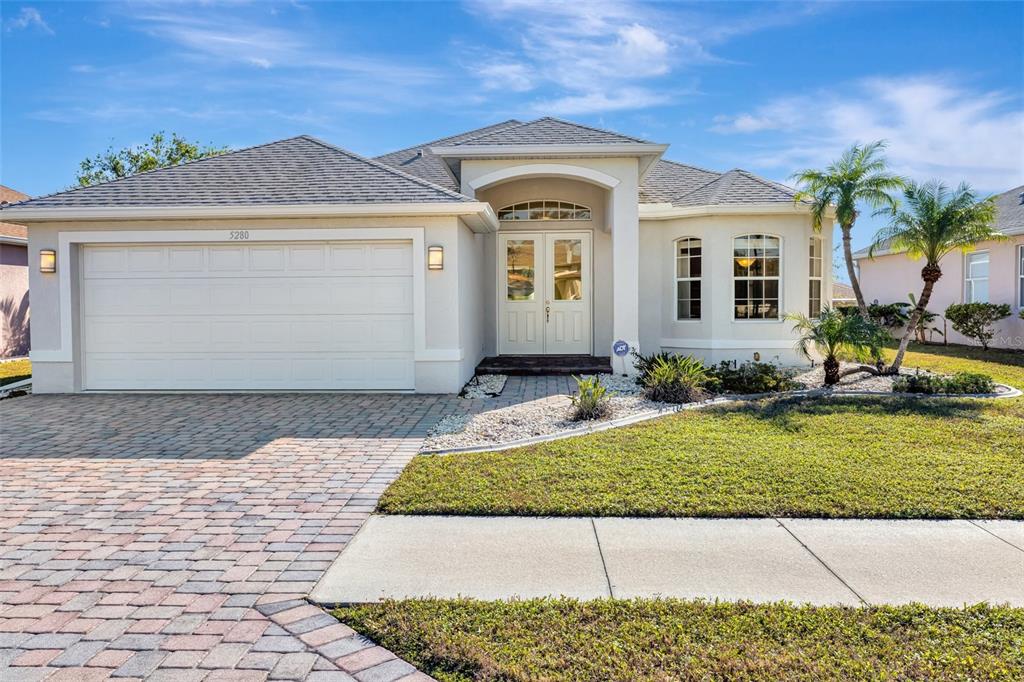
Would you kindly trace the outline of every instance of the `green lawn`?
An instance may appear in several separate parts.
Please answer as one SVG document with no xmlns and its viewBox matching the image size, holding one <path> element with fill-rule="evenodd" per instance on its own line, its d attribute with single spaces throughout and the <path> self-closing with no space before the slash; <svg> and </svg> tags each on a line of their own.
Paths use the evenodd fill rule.
<svg viewBox="0 0 1024 682">
<path fill-rule="evenodd" d="M 1024 609 L 977 606 L 964 609 L 932 609 L 921 606 L 852 608 L 796 606 L 784 604 L 714 603 L 671 600 L 604 600 L 588 602 L 560 599 L 500 602 L 425 600 L 396 601 L 339 609 L 334 613 L 345 622 L 443 682 L 524 681 L 666 682 L 670 680 L 936 680 L 1024 680 Z"/>
<path fill-rule="evenodd" d="M 22 360 L 0 361 L 0 386 L 32 377 L 31 376 L 31 363 L 27 358 Z"/>
<path fill-rule="evenodd" d="M 385 513 L 448 514 L 654 516 L 782 516 L 904 518 L 1024 518 L 1024 400 L 849 398 L 767 401 L 683 413 L 631 427 L 504 452 L 417 457 L 381 498 L 378 509 Z M 1024 353 L 926 347 L 909 352 L 905 364 L 945 372 L 968 370 L 988 373 L 1000 382 L 1024 388 Z"/>
</svg>

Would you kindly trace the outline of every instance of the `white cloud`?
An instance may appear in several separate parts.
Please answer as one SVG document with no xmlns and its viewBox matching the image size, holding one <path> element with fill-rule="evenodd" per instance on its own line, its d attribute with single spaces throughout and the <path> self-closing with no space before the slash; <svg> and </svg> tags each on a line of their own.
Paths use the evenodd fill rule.
<svg viewBox="0 0 1024 682">
<path fill-rule="evenodd" d="M 476 73 L 483 80 L 482 85 L 489 90 L 499 90 L 517 92 L 525 92 L 534 88 L 534 78 L 531 68 L 527 65 L 522 63 L 498 61 L 484 64 L 476 68 Z"/>
<path fill-rule="evenodd" d="M 30 7 L 22 7 L 18 15 L 10 19 L 6 23 L 6 27 L 8 31 L 15 30 L 22 30 L 30 28 L 35 28 L 49 35 L 54 35 L 54 30 L 46 23 L 41 14 L 36 8 Z"/>
<path fill-rule="evenodd" d="M 1024 112 L 1019 95 L 996 91 L 981 91 L 942 76 L 872 77 L 826 92 L 779 98 L 749 112 L 718 117 L 711 129 L 719 133 L 772 135 L 757 163 L 763 167 L 788 169 L 825 164 L 852 143 L 884 139 L 889 142 L 888 154 L 893 170 L 916 179 L 939 178 L 951 184 L 965 180 L 983 190 L 992 191 L 1019 183 L 1024 176 Z"/>
</svg>

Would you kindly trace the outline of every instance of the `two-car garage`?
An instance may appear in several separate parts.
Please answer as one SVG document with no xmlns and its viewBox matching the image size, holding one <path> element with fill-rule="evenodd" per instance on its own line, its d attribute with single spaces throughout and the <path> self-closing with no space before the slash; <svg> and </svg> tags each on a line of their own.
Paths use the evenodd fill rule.
<svg viewBox="0 0 1024 682">
<path fill-rule="evenodd" d="M 414 388 L 413 250 L 411 241 L 245 242 L 245 232 L 238 233 L 239 243 L 89 244 L 81 246 L 79 323 L 81 331 L 82 387 L 87 390 L 404 390 Z"/>
</svg>

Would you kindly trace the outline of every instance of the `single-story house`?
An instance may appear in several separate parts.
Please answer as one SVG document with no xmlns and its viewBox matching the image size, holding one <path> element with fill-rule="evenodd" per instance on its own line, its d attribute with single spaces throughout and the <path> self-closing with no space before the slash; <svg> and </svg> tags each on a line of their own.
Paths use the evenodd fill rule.
<svg viewBox="0 0 1024 682">
<path fill-rule="evenodd" d="M 945 256 L 940 262 L 943 275 L 936 284 L 927 309 L 941 316 L 950 304 L 976 302 L 1004 303 L 1011 305 L 1012 315 L 996 325 L 997 334 L 990 344 L 994 347 L 1024 349 L 1024 321 L 1018 316 L 1024 308 L 1024 184 L 995 197 L 997 213 L 995 227 L 1006 236 L 1005 240 L 983 242 L 967 253 L 956 251 Z M 923 285 L 920 274 L 924 260 L 911 260 L 906 254 L 881 248 L 871 257 L 867 248 L 854 253 L 860 273 L 862 292 L 869 303 L 875 301 L 880 303 L 909 302 L 908 293 L 919 296 Z M 977 343 L 954 331 L 939 318 L 933 326 L 941 330 L 945 327 L 948 341 L 954 343 L 973 344 Z"/>
<path fill-rule="evenodd" d="M 24 225 L 0 222 L 0 359 L 23 357 L 29 353 L 29 285 L 27 229 Z M 0 207 L 13 203 L 27 200 L 29 196 L 0 184 Z"/>
<path fill-rule="evenodd" d="M 831 296 L 831 222 L 816 234 L 806 204 L 794 201 L 794 190 L 738 169 L 720 173 L 663 159 L 667 145 L 552 118 L 524 122 L 512 120 L 368 159 L 306 135 L 100 184 L 44 196 L 2 210 L 30 226 L 35 392 L 106 390 L 389 390 L 457 392 L 487 355 L 610 356 L 613 348 L 694 354 L 709 360 L 800 362 L 787 311 L 815 312 Z"/>
<path fill-rule="evenodd" d="M 856 306 L 856 297 L 852 286 L 844 282 L 833 281 L 832 286 L 832 294 L 831 303 L 832 307 Z"/>
</svg>

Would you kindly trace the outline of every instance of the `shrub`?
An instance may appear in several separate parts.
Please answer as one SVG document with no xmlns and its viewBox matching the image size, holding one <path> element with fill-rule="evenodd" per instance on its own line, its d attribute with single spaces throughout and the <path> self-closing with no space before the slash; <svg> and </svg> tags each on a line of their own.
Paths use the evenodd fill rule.
<svg viewBox="0 0 1024 682">
<path fill-rule="evenodd" d="M 593 420 L 598 419 L 608 414 L 610 407 L 608 400 L 607 388 L 600 383 L 600 378 L 596 376 L 590 378 L 574 377 L 577 384 L 577 393 L 571 396 L 573 407 L 571 419 L 575 421 Z"/>
<path fill-rule="evenodd" d="M 650 368 L 643 380 L 644 394 L 650 400 L 680 404 L 699 401 L 705 397 L 704 387 L 708 377 L 706 369 L 701 361 L 690 356 L 666 355 L 654 359 Z"/>
<path fill-rule="evenodd" d="M 887 304 L 872 303 L 868 305 L 868 315 L 871 321 L 880 326 L 893 329 L 903 328 L 909 320 L 910 316 L 911 303 L 905 302 L 896 302 Z M 835 308 L 845 315 L 859 315 L 859 307 L 855 306 L 839 306 Z"/>
<path fill-rule="evenodd" d="M 709 369 L 708 373 L 714 382 L 708 384 L 709 390 L 731 393 L 745 394 L 764 393 L 792 390 L 798 386 L 777 366 L 770 363 L 748 362 L 735 366 L 729 362 L 723 362 L 718 365 Z"/>
<path fill-rule="evenodd" d="M 1007 304 L 977 303 L 966 303 L 964 304 L 952 304 L 946 310 L 945 315 L 956 331 L 979 342 L 984 349 L 988 350 L 988 345 L 995 333 L 993 324 L 1011 315 L 1011 307 Z"/>
<path fill-rule="evenodd" d="M 928 394 L 992 394 L 995 390 L 995 384 L 992 377 L 983 374 L 967 372 L 961 372 L 947 377 L 929 374 L 920 374 L 898 377 L 893 383 L 893 392 Z"/>
<path fill-rule="evenodd" d="M 671 361 L 675 354 L 665 352 L 661 352 L 648 355 L 641 355 L 634 349 L 632 353 L 634 365 L 638 372 L 637 383 L 643 385 L 656 363 L 660 360 Z"/>
</svg>

